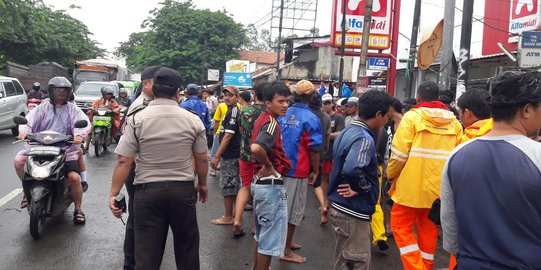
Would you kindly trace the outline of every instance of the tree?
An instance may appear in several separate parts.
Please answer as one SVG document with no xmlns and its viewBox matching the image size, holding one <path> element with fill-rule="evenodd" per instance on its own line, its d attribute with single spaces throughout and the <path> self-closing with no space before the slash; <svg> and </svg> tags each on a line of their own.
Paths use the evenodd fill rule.
<svg viewBox="0 0 541 270">
<path fill-rule="evenodd" d="M 37 63 L 41 61 L 54 61 L 66 66 L 71 66 L 77 60 L 92 58 L 103 55 L 105 51 L 97 46 L 97 43 L 90 38 L 91 34 L 85 24 L 66 14 L 64 10 L 53 11 L 40 0 L 0 0 L 0 46 L 0 59 L 27 65 Z"/>
<path fill-rule="evenodd" d="M 140 71 L 150 65 L 162 65 L 178 70 L 182 76 L 183 82 L 198 82 L 206 68 L 220 68 L 225 66 L 225 62 L 238 56 L 237 52 L 247 40 L 242 25 L 234 21 L 226 11 L 215 11 L 196 9 L 191 1 L 181 2 L 170 0 L 165 0 L 162 7 L 151 11 L 151 17 L 142 23 L 142 32 L 132 33 L 127 41 L 120 44 L 115 54 L 120 57 L 126 57 L 127 66 L 136 71 Z"/>
<path fill-rule="evenodd" d="M 259 51 L 265 51 L 269 52 L 275 50 L 277 40 L 271 42 L 270 31 L 267 29 L 263 29 L 260 34 L 257 28 L 252 24 L 250 24 L 245 27 L 245 31 L 248 39 L 248 42 L 242 48 L 246 50 Z"/>
</svg>

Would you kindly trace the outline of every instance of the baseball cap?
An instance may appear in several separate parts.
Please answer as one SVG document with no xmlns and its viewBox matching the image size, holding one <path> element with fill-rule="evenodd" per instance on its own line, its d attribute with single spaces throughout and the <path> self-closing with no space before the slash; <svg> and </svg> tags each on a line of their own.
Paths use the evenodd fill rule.
<svg viewBox="0 0 541 270">
<path fill-rule="evenodd" d="M 234 95 L 239 95 L 239 91 L 237 87 L 230 85 L 228 85 L 223 88 L 222 92 L 225 91 L 226 91 Z"/>
<path fill-rule="evenodd" d="M 337 100 L 336 104 L 339 106 L 343 106 L 346 104 L 342 104 L 348 99 L 346 98 L 341 98 Z"/>
<path fill-rule="evenodd" d="M 358 106 L 358 101 L 359 101 L 358 97 L 350 97 L 347 99 L 346 106 Z"/>
<path fill-rule="evenodd" d="M 149 66 L 144 69 L 141 74 L 141 81 L 154 78 L 155 74 L 161 67 L 159 66 Z"/>
<path fill-rule="evenodd" d="M 324 102 L 331 101 L 331 103 L 333 99 L 331 95 L 329 94 L 324 94 L 322 97 L 322 101 Z"/>
<path fill-rule="evenodd" d="M 313 84 L 309 81 L 305 80 L 300 80 L 295 86 L 295 93 L 298 95 L 308 95 L 312 93 L 315 89 Z"/>
<path fill-rule="evenodd" d="M 180 75 L 177 71 L 169 68 L 163 67 L 156 71 L 156 72 L 154 76 L 154 84 L 160 85 L 163 86 L 168 86 L 176 89 L 180 88 L 181 84 L 181 80 Z"/>
</svg>

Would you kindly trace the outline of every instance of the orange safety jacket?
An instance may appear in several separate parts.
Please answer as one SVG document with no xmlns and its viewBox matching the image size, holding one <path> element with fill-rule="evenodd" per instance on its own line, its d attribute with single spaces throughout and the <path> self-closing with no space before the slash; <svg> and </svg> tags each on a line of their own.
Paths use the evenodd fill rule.
<svg viewBox="0 0 541 270">
<path fill-rule="evenodd" d="M 471 125 L 465 128 L 463 136 L 462 136 L 457 144 L 458 145 L 465 142 L 478 137 L 483 136 L 492 130 L 493 126 L 493 122 L 492 118 L 488 118 L 488 119 L 479 120 L 477 121 Z"/>
</svg>

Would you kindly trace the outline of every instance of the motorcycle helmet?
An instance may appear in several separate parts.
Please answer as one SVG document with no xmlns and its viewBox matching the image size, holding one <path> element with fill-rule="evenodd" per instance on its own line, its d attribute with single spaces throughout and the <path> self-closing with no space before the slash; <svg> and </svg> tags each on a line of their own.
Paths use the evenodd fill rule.
<svg viewBox="0 0 541 270">
<path fill-rule="evenodd" d="M 33 90 L 38 91 L 40 90 L 40 83 L 38 82 L 34 82 L 32 88 Z"/>
<path fill-rule="evenodd" d="M 53 105 L 55 103 L 54 99 L 54 95 L 53 93 L 54 89 L 61 88 L 65 89 L 65 90 L 69 91 L 68 98 L 72 93 L 73 95 L 73 90 L 72 85 L 67 78 L 60 76 L 56 76 L 49 80 L 48 85 L 48 93 L 50 100 L 50 101 Z M 66 98 L 66 104 L 68 100 Z"/>
<path fill-rule="evenodd" d="M 101 88 L 101 91 L 102 97 L 105 97 L 107 94 L 114 95 L 114 91 L 112 87 L 108 86 L 105 86 Z"/>
</svg>

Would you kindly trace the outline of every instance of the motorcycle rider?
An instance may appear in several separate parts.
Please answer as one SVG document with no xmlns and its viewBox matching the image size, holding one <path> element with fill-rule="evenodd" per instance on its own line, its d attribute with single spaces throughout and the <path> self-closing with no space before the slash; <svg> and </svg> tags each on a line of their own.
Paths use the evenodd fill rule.
<svg viewBox="0 0 541 270">
<path fill-rule="evenodd" d="M 93 116 L 93 111 L 99 108 L 105 108 L 109 109 L 113 111 L 113 122 L 111 135 L 114 139 L 118 129 L 120 125 L 120 107 L 117 101 L 113 98 L 114 92 L 113 88 L 109 86 L 105 86 L 101 88 L 102 99 L 95 100 L 92 104 L 92 108 L 88 111 L 90 121 L 92 124 Z M 85 149 L 85 152 L 88 151 L 89 146 L 92 138 L 92 131 L 87 138 Z"/>
<path fill-rule="evenodd" d="M 40 91 L 40 83 L 38 82 L 34 82 L 31 90 L 28 92 L 27 97 L 29 99 L 42 99 L 42 94 Z"/>
<path fill-rule="evenodd" d="M 28 124 L 19 126 L 19 134 L 18 139 L 24 140 L 29 133 L 36 133 L 48 130 L 58 132 L 67 135 L 72 135 L 74 144 L 69 146 L 65 151 L 66 155 L 66 161 L 63 168 L 67 178 L 71 186 L 71 193 L 75 206 L 75 208 L 73 220 L 75 224 L 84 224 L 86 220 L 85 216 L 81 209 L 83 193 L 78 162 L 80 148 L 78 144 L 82 143 L 89 131 L 91 127 L 82 128 L 78 129 L 74 127 L 75 122 L 79 120 L 89 120 L 82 110 L 68 100 L 73 91 L 72 84 L 64 77 L 58 76 L 53 78 L 49 81 L 47 90 L 50 100 L 39 105 L 26 116 Z M 26 154 L 27 150 L 22 150 L 16 156 L 14 162 L 16 173 L 22 179 L 24 172 L 24 168 L 27 158 Z M 21 207 L 25 207 L 28 204 L 24 198 Z"/>
<path fill-rule="evenodd" d="M 119 97 L 117 98 L 117 102 L 118 102 L 120 106 L 126 107 L 126 108 L 130 106 L 132 102 L 130 98 L 128 97 L 128 93 L 126 89 L 124 88 L 120 88 L 119 93 Z"/>
</svg>

